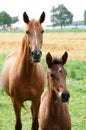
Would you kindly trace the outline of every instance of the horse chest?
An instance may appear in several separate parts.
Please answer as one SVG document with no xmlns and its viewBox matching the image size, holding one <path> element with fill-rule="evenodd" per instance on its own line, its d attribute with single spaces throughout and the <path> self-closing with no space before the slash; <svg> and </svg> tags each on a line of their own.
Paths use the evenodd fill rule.
<svg viewBox="0 0 86 130">
<path fill-rule="evenodd" d="M 35 98 L 39 95 L 37 94 L 41 95 L 42 91 L 43 91 L 44 83 L 43 79 L 41 79 L 37 82 L 38 77 L 37 76 L 36 74 L 35 77 L 30 78 L 32 77 L 28 78 L 30 77 L 27 78 L 27 77 L 23 79 L 19 77 L 16 77 L 15 80 L 12 81 L 16 81 L 11 84 L 11 89 L 13 90 L 11 90 L 13 95 L 16 96 L 17 99 L 19 100 L 26 101 L 24 100 L 29 100 L 33 98 Z"/>
<path fill-rule="evenodd" d="M 51 123 L 52 125 L 51 125 L 51 127 L 54 126 L 57 128 L 57 130 L 61 129 L 61 130 L 70 130 L 70 116 L 69 116 L 69 112 L 68 112 L 67 104 L 65 103 L 64 104 L 58 104 L 58 105 L 56 104 L 57 105 L 57 109 L 54 109 L 53 113 L 54 113 L 54 116 L 51 117 Z M 52 123 L 54 123 L 52 124 Z M 55 108 L 55 107 L 54 107 Z M 54 125 L 53 125 L 54 124 Z"/>
<path fill-rule="evenodd" d="M 40 116 L 41 120 L 40 121 L 43 128 L 45 128 L 45 130 L 70 130 L 70 117 L 68 111 L 67 105 L 66 104 L 62 105 L 64 104 L 58 104 L 58 101 L 57 103 L 55 102 L 50 106 L 48 103 L 48 92 L 47 92 L 42 95 L 42 99 L 41 99 L 43 104 L 40 105 Z"/>
</svg>

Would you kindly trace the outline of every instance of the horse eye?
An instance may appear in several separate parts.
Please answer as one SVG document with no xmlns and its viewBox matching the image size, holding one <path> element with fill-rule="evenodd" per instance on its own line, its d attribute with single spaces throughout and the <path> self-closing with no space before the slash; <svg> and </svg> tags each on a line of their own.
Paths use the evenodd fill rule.
<svg viewBox="0 0 86 130">
<path fill-rule="evenodd" d="M 28 31 L 26 31 L 26 34 L 30 34 L 30 32 Z"/>
<path fill-rule="evenodd" d="M 44 30 L 42 30 L 41 33 L 44 33 Z"/>
<path fill-rule="evenodd" d="M 51 73 L 50 75 L 52 79 L 55 79 L 55 75 Z"/>
</svg>

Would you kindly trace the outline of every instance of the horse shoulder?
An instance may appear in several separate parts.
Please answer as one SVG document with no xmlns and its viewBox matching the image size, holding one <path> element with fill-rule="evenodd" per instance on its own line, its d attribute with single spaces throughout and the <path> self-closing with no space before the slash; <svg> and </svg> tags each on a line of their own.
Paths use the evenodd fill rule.
<svg viewBox="0 0 86 130">
<path fill-rule="evenodd" d="M 44 99 L 45 101 L 44 97 L 45 99 L 48 94 L 48 91 L 47 90 L 43 92 L 41 96 L 41 103 Z"/>
<path fill-rule="evenodd" d="M 47 90 L 43 92 L 41 96 L 41 100 L 40 109 L 40 117 L 41 119 L 46 119 L 48 115 L 48 91 Z M 42 115 L 42 118 L 41 117 Z"/>
<path fill-rule="evenodd" d="M 18 52 L 17 50 L 12 52 L 5 58 L 8 59 L 12 57 L 14 57 L 18 55 L 19 51 Z"/>
</svg>

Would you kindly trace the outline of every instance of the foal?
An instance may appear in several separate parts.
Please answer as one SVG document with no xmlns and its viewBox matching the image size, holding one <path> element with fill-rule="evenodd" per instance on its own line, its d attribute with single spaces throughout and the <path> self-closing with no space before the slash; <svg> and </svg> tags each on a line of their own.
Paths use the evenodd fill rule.
<svg viewBox="0 0 86 130">
<path fill-rule="evenodd" d="M 30 20 L 26 12 L 24 12 L 23 17 L 24 22 L 26 23 L 26 27 L 24 36 L 22 42 L 21 48 L 20 51 L 16 51 L 12 53 L 8 56 L 4 65 L 3 68 L 1 76 L 1 83 L 4 90 L 11 98 L 13 104 L 16 120 L 15 126 L 15 130 L 22 130 L 21 115 L 21 108 L 23 105 L 24 101 L 30 100 L 31 101 L 32 101 L 31 107 L 32 117 L 32 130 L 38 130 L 39 125 L 38 122 L 38 114 L 40 102 L 40 98 L 42 93 L 44 89 L 44 78 L 41 64 L 39 63 L 42 55 L 42 53 L 40 49 L 42 48 L 43 38 L 43 29 L 41 25 L 44 22 L 45 18 L 45 13 L 43 12 L 40 17 L 39 20 L 36 21 L 35 19 Z"/>
<path fill-rule="evenodd" d="M 49 52 L 46 56 L 47 70 L 48 89 L 48 90 L 43 93 L 41 97 L 41 101 L 39 113 L 40 115 L 40 126 L 41 130 L 71 130 L 71 121 L 70 116 L 68 110 L 68 105 L 67 103 L 69 100 L 70 95 L 66 87 L 66 75 L 67 73 L 63 66 L 66 63 L 68 55 L 67 52 L 65 52 L 61 59 L 53 59 L 50 53 Z"/>
</svg>

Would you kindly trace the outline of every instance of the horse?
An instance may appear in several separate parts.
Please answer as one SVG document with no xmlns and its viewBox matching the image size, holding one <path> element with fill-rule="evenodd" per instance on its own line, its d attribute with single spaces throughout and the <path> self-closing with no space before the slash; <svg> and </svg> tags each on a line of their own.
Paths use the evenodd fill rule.
<svg viewBox="0 0 86 130">
<path fill-rule="evenodd" d="M 22 130 L 21 113 L 21 109 L 24 105 L 24 102 L 28 100 L 32 101 L 31 102 L 32 123 L 31 129 L 34 130 L 38 130 L 39 125 L 38 120 L 38 115 L 40 102 L 40 98 L 42 93 L 44 89 L 44 77 L 42 65 L 40 63 L 41 58 L 42 54 L 41 47 L 42 49 L 43 39 L 43 34 L 44 30 L 41 24 L 44 22 L 45 18 L 45 12 L 41 12 L 43 13 L 41 14 L 39 20 L 32 19 L 30 20 L 26 12 L 24 12 L 23 15 L 23 20 L 25 23 L 26 24 L 24 36 L 22 39 L 22 43 L 21 47 L 19 51 L 15 51 L 8 55 L 4 64 L 3 67 L 1 75 L 1 83 L 2 87 L 4 90 L 11 98 L 15 114 L 16 121 L 15 126 L 15 130 Z"/>
<path fill-rule="evenodd" d="M 39 110 L 40 126 L 41 130 L 71 130 L 71 121 L 70 114 L 68 108 L 68 103 L 70 96 L 70 94 L 66 86 L 66 77 L 67 73 L 65 69 L 64 70 L 64 65 L 66 62 L 68 57 L 68 53 L 66 51 L 61 58 L 53 58 L 49 51 L 46 56 L 47 70 L 47 77 L 48 87 L 46 91 L 45 90 L 41 96 L 41 101 Z"/>
</svg>

